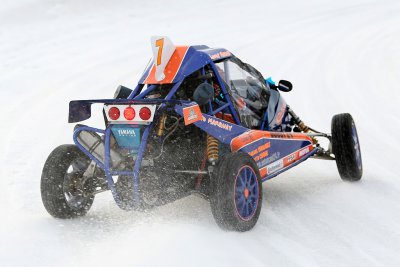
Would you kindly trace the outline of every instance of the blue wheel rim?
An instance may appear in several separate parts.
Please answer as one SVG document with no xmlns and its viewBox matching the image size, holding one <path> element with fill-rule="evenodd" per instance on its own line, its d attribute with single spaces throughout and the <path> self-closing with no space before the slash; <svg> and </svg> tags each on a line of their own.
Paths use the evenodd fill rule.
<svg viewBox="0 0 400 267">
<path fill-rule="evenodd" d="M 237 214 L 242 220 L 247 221 L 251 220 L 255 214 L 258 206 L 259 196 L 259 187 L 257 177 L 252 167 L 246 165 L 239 170 L 235 180 L 234 202 Z"/>
<path fill-rule="evenodd" d="M 354 148 L 356 163 L 359 170 L 363 169 L 362 168 L 361 152 L 359 143 L 357 131 L 355 125 L 353 121 L 352 126 L 352 135 Z"/>
</svg>

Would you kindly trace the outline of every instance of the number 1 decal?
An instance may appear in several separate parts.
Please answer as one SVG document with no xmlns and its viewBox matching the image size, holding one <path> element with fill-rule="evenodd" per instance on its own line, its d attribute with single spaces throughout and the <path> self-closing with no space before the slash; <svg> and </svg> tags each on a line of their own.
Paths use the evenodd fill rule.
<svg viewBox="0 0 400 267">
<path fill-rule="evenodd" d="M 156 47 L 158 47 L 157 61 L 157 65 L 158 67 L 161 63 L 162 54 L 164 43 L 164 38 L 162 38 L 157 40 L 156 41 Z"/>
<path fill-rule="evenodd" d="M 155 74 L 154 78 L 156 82 L 162 81 L 167 76 L 164 72 L 176 48 L 174 45 L 167 36 L 152 36 L 151 39 L 151 46 L 153 55 L 153 59 L 155 70 Z"/>
</svg>

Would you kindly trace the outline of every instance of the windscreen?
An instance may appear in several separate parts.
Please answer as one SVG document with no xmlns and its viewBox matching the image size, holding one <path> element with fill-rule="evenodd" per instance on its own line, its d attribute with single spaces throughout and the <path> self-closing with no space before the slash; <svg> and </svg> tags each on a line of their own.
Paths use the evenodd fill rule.
<svg viewBox="0 0 400 267">
<path fill-rule="evenodd" d="M 269 89 L 264 80 L 259 72 L 249 65 L 242 62 L 236 58 L 232 58 L 215 64 L 220 75 L 223 79 L 233 100 L 235 106 L 238 112 L 243 125 L 249 128 L 258 128 L 262 122 L 262 117 L 268 105 L 269 95 Z"/>
</svg>

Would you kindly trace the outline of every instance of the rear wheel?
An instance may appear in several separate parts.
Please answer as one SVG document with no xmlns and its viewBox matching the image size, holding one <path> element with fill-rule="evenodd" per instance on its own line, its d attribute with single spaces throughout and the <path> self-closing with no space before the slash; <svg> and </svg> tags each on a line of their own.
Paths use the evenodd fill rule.
<svg viewBox="0 0 400 267">
<path fill-rule="evenodd" d="M 211 189 L 210 202 L 213 215 L 218 225 L 223 229 L 237 231 L 247 231 L 253 228 L 257 221 L 261 210 L 262 200 L 262 185 L 260 175 L 256 164 L 250 156 L 244 153 L 233 153 L 226 155 L 221 159 L 211 180 Z"/>
<path fill-rule="evenodd" d="M 352 181 L 357 181 L 361 179 L 363 171 L 360 146 L 356 128 L 355 124 L 351 115 L 347 113 L 335 115 L 332 119 L 332 151 L 335 156 L 336 160 L 337 167 L 340 175 L 343 180 Z"/>
<path fill-rule="evenodd" d="M 53 217 L 60 218 L 72 218 L 85 215 L 90 208 L 94 200 L 94 195 L 89 195 L 85 193 L 89 191 L 83 177 L 83 174 L 90 163 L 90 159 L 80 150 L 74 145 L 61 145 L 52 151 L 47 159 L 42 172 L 41 183 L 41 193 L 42 201 L 46 209 Z"/>
</svg>

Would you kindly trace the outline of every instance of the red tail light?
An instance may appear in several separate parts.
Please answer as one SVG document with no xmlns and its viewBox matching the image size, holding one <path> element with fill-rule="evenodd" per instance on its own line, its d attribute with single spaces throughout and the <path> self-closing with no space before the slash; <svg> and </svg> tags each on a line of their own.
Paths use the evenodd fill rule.
<svg viewBox="0 0 400 267">
<path fill-rule="evenodd" d="M 128 120 L 133 120 L 135 116 L 135 110 L 131 107 L 127 107 L 126 109 L 125 107 L 124 113 L 124 117 Z"/>
<path fill-rule="evenodd" d="M 142 107 L 139 112 L 139 115 L 142 120 L 149 120 L 151 116 L 151 110 L 147 107 Z"/>
<path fill-rule="evenodd" d="M 108 112 L 109 118 L 112 120 L 117 120 L 120 116 L 120 110 L 116 107 L 111 107 Z"/>
</svg>

